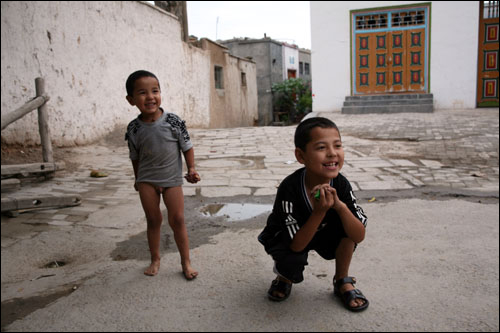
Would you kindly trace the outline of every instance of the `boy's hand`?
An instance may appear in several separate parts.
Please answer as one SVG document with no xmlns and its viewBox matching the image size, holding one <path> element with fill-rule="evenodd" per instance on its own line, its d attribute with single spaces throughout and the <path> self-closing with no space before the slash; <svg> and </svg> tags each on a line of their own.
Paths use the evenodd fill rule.
<svg viewBox="0 0 500 333">
<path fill-rule="evenodd" d="M 331 187 L 327 184 L 317 185 L 317 186 L 313 188 L 312 195 L 315 199 L 313 201 L 313 210 L 317 211 L 324 214 L 328 209 L 332 208 L 334 202 L 334 198 L 331 192 Z"/>
<path fill-rule="evenodd" d="M 186 180 L 190 183 L 194 184 L 201 180 L 201 178 L 197 172 L 193 169 L 190 169 L 186 175 L 184 176 Z"/>
<path fill-rule="evenodd" d="M 324 185 L 319 185 L 314 188 L 312 192 L 313 196 L 315 199 L 313 205 L 313 209 L 322 212 L 326 213 L 327 210 L 331 208 L 336 209 L 340 208 L 342 203 L 338 197 L 337 193 L 335 188 L 333 188 L 328 184 L 322 184 Z"/>
</svg>

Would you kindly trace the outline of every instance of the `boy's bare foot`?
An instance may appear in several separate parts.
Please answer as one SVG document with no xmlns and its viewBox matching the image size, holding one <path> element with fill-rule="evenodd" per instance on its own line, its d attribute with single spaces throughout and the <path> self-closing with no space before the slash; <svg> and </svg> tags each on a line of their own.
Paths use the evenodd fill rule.
<svg viewBox="0 0 500 333">
<path fill-rule="evenodd" d="M 153 260 L 150 265 L 144 272 L 145 275 L 149 276 L 153 276 L 157 275 L 158 272 L 160 267 L 160 260 Z"/>
<path fill-rule="evenodd" d="M 190 263 L 184 263 L 186 264 L 182 264 L 182 268 L 184 276 L 187 280 L 191 280 L 195 279 L 198 275 L 198 272 L 191 267 Z"/>
</svg>

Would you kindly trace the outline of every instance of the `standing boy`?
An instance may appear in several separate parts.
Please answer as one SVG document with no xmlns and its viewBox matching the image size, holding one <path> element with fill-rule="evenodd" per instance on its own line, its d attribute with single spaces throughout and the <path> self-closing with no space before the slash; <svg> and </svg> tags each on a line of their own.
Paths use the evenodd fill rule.
<svg viewBox="0 0 500 333">
<path fill-rule="evenodd" d="M 295 134 L 295 154 L 298 161 L 305 166 L 286 178 L 279 187 L 272 212 L 263 231 L 259 236 L 259 241 L 264 245 L 266 252 L 272 256 L 275 262 L 274 271 L 277 275 L 268 292 L 268 297 L 274 301 L 283 301 L 290 295 L 292 284 L 301 282 L 309 251 L 314 250 L 323 258 L 328 260 L 336 259 L 336 271 L 333 281 L 335 295 L 341 297 L 346 308 L 352 311 L 360 311 L 366 309 L 369 303 L 365 296 L 359 290 L 354 288 L 355 279 L 347 276 L 354 249 L 365 238 L 366 217 L 362 209 L 357 204 L 349 182 L 340 172 L 344 162 L 344 154 L 340 133 L 335 123 L 325 118 L 310 118 L 298 125 Z"/>
<path fill-rule="evenodd" d="M 180 152 L 182 150 L 187 164 L 188 172 L 185 177 L 189 183 L 196 183 L 201 179 L 195 169 L 193 147 L 184 122 L 179 117 L 160 108 L 161 102 L 161 93 L 159 81 L 155 75 L 149 72 L 140 70 L 133 73 L 128 77 L 126 84 L 127 94 L 126 98 L 130 105 L 137 107 L 141 113 L 138 117 L 129 123 L 126 134 L 136 181 L 134 187 L 139 192 L 140 198 L 147 220 L 147 235 L 151 258 L 151 264 L 143 273 L 152 277 L 158 273 L 160 266 L 160 252 L 161 226 L 163 218 L 160 208 L 161 195 L 168 211 L 168 221 L 174 233 L 174 238 L 180 254 L 182 270 L 186 279 L 191 280 L 197 277 L 198 272 L 192 268 L 189 253 L 189 243 L 187 231 L 184 221 L 184 200 L 182 188 L 182 160 Z"/>
</svg>

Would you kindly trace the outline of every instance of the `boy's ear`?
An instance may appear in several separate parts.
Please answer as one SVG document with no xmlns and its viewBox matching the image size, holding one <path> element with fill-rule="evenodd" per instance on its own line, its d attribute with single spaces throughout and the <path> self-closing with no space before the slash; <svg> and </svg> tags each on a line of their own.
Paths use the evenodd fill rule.
<svg viewBox="0 0 500 333">
<path fill-rule="evenodd" d="M 135 103 L 132 97 L 127 95 L 126 98 L 130 105 L 135 106 Z"/>
<path fill-rule="evenodd" d="M 295 156 L 297 160 L 300 164 L 306 164 L 304 163 L 305 161 L 304 155 L 305 153 L 299 148 L 295 148 Z"/>
</svg>

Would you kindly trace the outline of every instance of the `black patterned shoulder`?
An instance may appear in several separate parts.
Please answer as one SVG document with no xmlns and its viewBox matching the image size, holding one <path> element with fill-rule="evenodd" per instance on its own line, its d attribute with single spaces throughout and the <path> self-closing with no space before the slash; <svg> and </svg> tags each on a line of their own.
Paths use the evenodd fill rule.
<svg viewBox="0 0 500 333">
<path fill-rule="evenodd" d="M 166 122 L 176 129 L 182 134 L 184 141 L 190 141 L 190 137 L 188 132 L 184 121 L 178 116 L 172 113 L 167 113 L 165 119 Z"/>
<path fill-rule="evenodd" d="M 138 130 L 139 129 L 141 125 L 137 119 L 132 120 L 127 127 L 127 131 L 125 135 L 125 140 L 129 140 L 131 137 L 136 135 Z"/>
</svg>

